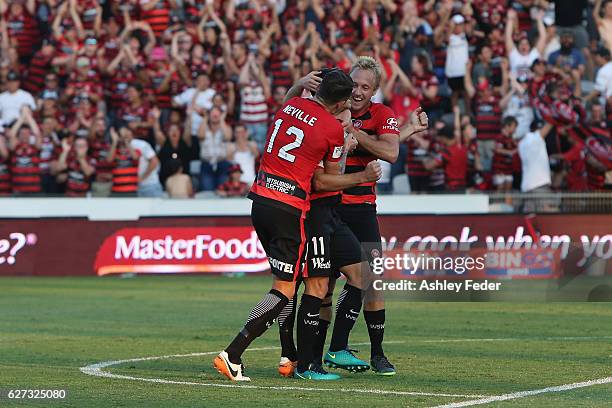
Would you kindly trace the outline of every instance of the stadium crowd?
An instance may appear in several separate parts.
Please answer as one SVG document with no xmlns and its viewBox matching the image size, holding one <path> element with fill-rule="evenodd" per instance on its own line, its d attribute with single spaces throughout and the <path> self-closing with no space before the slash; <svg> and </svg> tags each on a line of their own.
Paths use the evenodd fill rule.
<svg viewBox="0 0 612 408">
<path fill-rule="evenodd" d="M 431 131 L 403 141 L 398 162 L 388 166 L 388 176 L 378 184 L 380 192 L 391 192 L 393 177 L 406 172 L 412 192 L 484 190 L 569 191 L 604 190 L 611 165 L 610 129 L 612 117 L 612 1 L 566 0 L 404 0 L 0 0 L 0 123 L 0 194 L 126 195 L 192 197 L 196 191 L 216 191 L 219 196 L 244 196 L 255 177 L 258 157 L 264 146 L 269 123 L 292 83 L 313 70 L 334 65 L 348 71 L 357 55 L 370 55 L 381 64 L 384 81 L 375 98 L 393 107 L 400 129 L 419 105 L 428 113 Z"/>
</svg>

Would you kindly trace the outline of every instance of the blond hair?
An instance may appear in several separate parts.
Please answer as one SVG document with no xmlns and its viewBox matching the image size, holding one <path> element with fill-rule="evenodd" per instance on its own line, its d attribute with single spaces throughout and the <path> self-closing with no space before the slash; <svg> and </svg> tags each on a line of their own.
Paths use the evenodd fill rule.
<svg viewBox="0 0 612 408">
<path fill-rule="evenodd" d="M 353 64 L 349 73 L 352 74 L 356 69 L 365 70 L 372 72 L 375 78 L 375 88 L 378 88 L 380 86 L 382 75 L 381 68 L 378 62 L 373 58 L 369 56 L 359 56 Z"/>
</svg>

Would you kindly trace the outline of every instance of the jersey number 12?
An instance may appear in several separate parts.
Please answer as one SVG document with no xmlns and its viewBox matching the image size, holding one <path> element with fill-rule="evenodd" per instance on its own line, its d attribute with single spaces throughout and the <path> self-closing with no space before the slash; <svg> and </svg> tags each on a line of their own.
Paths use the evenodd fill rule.
<svg viewBox="0 0 612 408">
<path fill-rule="evenodd" d="M 290 136 L 292 135 L 295 136 L 295 141 L 285 145 L 280 148 L 278 152 L 279 157 L 292 163 L 295 163 L 296 156 L 288 152 L 292 150 L 300 147 L 303 141 L 304 136 L 304 132 L 300 129 L 294 126 L 292 126 L 287 129 L 286 134 Z M 267 149 L 266 148 L 267 153 L 271 153 L 273 148 L 274 143 L 278 132 L 284 120 L 279 118 L 275 121 L 275 125 L 268 144 Z"/>
</svg>

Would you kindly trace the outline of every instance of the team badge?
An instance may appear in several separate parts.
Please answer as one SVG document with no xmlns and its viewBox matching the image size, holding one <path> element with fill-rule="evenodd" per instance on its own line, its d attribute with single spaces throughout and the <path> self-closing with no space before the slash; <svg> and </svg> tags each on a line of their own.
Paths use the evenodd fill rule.
<svg viewBox="0 0 612 408">
<path fill-rule="evenodd" d="M 361 128 L 363 124 L 364 123 L 360 120 L 354 120 L 353 122 L 353 126 L 356 128 Z"/>
</svg>

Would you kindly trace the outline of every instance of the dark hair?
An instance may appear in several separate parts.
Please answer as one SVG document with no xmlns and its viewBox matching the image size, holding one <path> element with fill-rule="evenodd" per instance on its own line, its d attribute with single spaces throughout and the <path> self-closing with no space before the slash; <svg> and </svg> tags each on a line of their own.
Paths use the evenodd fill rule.
<svg viewBox="0 0 612 408">
<path fill-rule="evenodd" d="M 182 162 L 178 159 L 171 159 L 166 162 L 166 167 L 165 172 L 166 177 L 169 177 L 173 175 L 178 173 L 181 168 L 182 170 Z"/>
<path fill-rule="evenodd" d="M 502 122 L 502 128 L 505 127 L 512 125 L 512 124 L 517 125 L 518 125 L 518 123 L 517 119 L 513 116 L 508 116 L 504 118 Z"/>
<path fill-rule="evenodd" d="M 331 105 L 347 99 L 351 96 L 354 84 L 350 76 L 343 71 L 337 68 L 335 68 L 323 73 L 322 74 L 322 81 L 316 95 L 327 104 Z"/>
<path fill-rule="evenodd" d="M 431 68 L 430 61 L 427 55 L 426 55 L 422 53 L 418 53 L 414 56 L 422 67 L 424 75 L 425 74 L 431 74 Z"/>
<path fill-rule="evenodd" d="M 443 128 L 438 129 L 438 135 L 446 139 L 451 140 L 455 138 L 454 130 L 453 126 L 446 124 L 442 127 Z"/>
</svg>

